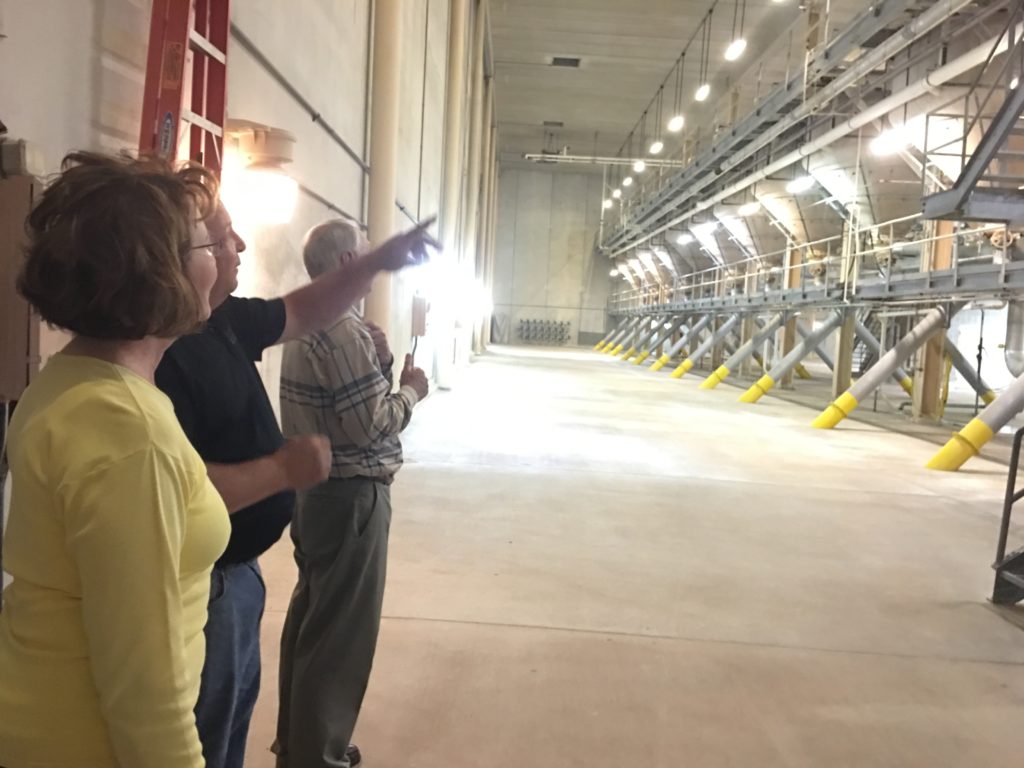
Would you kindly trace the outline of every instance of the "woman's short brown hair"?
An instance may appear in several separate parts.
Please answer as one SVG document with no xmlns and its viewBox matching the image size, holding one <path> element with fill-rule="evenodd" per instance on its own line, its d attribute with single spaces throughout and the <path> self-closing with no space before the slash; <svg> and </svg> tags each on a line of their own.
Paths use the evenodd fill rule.
<svg viewBox="0 0 1024 768">
<path fill-rule="evenodd" d="M 203 319 L 203 303 L 183 270 L 192 250 L 191 235 L 195 220 L 209 215 L 215 205 L 216 178 L 197 164 L 177 170 L 163 160 L 78 152 L 65 156 L 60 176 L 46 188 L 26 221 L 29 243 L 18 283 L 19 290 L 49 324 L 95 338 L 134 340 L 148 336 L 175 337 L 196 329 Z"/>
</svg>

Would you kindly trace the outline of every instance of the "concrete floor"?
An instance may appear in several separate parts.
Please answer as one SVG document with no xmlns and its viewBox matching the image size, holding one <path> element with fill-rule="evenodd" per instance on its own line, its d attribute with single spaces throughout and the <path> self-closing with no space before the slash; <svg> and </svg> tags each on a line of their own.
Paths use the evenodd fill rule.
<svg viewBox="0 0 1024 768">
<path fill-rule="evenodd" d="M 698 391 L 699 376 L 675 381 L 588 351 L 501 348 L 473 363 L 452 392 L 438 392 L 419 408 L 406 437 L 407 464 L 396 483 L 388 594 L 375 671 L 356 736 L 367 768 L 573 766 L 900 766 L 998 766 L 1019 751 L 1024 695 L 1024 637 L 1017 614 L 987 605 L 1005 468 L 978 459 L 957 475 L 923 470 L 935 446 L 852 421 L 829 433 L 810 429 L 812 410 L 773 398 L 742 406 L 735 388 Z M 288 544 L 282 542 L 263 559 L 270 600 L 263 628 L 265 680 L 251 735 L 248 766 L 271 766 L 278 637 L 294 577 Z"/>
</svg>

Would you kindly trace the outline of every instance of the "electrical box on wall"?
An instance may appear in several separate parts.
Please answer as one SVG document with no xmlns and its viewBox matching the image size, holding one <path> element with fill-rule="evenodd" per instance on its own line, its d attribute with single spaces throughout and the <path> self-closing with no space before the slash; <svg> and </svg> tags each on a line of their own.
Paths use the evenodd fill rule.
<svg viewBox="0 0 1024 768">
<path fill-rule="evenodd" d="M 429 306 L 425 297 L 417 295 L 413 297 L 412 322 L 412 337 L 422 337 L 426 335 L 426 319 Z"/>
<path fill-rule="evenodd" d="M 36 197 L 41 192 L 42 184 L 32 176 L 12 176 L 0 181 L 0 401 L 12 401 L 18 399 L 39 368 L 40 363 L 39 346 L 40 321 L 29 305 L 16 291 L 16 282 L 26 244 L 25 221 Z"/>
</svg>

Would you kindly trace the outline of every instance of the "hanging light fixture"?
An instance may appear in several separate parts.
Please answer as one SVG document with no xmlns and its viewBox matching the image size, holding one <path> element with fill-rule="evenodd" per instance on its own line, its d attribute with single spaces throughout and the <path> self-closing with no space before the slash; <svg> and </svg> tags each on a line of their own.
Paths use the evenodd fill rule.
<svg viewBox="0 0 1024 768">
<path fill-rule="evenodd" d="M 606 198 L 603 202 L 603 207 L 605 210 L 609 209 L 613 206 L 613 202 L 610 198 Z"/>
<path fill-rule="evenodd" d="M 646 162 L 642 159 L 637 159 L 633 165 L 633 170 L 637 173 L 642 173 L 646 168 Z"/>
<path fill-rule="evenodd" d="M 676 243 L 681 246 L 685 246 L 691 244 L 694 240 L 693 235 L 687 232 L 684 232 L 677 236 Z"/>
<path fill-rule="evenodd" d="M 628 187 L 632 185 L 633 181 L 632 177 L 627 175 L 627 176 L 623 178 L 622 183 L 622 187 Z"/>
<path fill-rule="evenodd" d="M 734 14 L 732 32 L 732 41 L 725 50 L 724 57 L 727 61 L 735 61 L 741 57 L 747 46 L 747 41 L 745 40 L 744 33 L 746 6 L 746 0 L 735 0 L 734 5 Z M 742 1 L 742 12 L 740 12 L 740 5 Z M 737 20 L 739 23 L 737 29 Z"/>
<path fill-rule="evenodd" d="M 612 198 L 617 199 L 621 198 L 622 194 L 622 190 L 619 188 L 617 188 L 612 191 L 611 196 L 612 194 Z"/>
<path fill-rule="evenodd" d="M 756 214 L 761 209 L 761 204 L 756 201 L 751 201 L 739 207 L 737 212 L 739 216 L 746 217 Z"/>
<path fill-rule="evenodd" d="M 673 115 L 669 120 L 667 124 L 667 130 L 672 133 L 679 133 L 683 128 L 685 124 L 685 117 L 682 113 L 681 106 L 681 93 L 685 60 L 685 50 L 678 60 L 676 66 L 676 74 L 673 105 Z"/>
<path fill-rule="evenodd" d="M 656 97 L 656 108 L 654 120 L 655 131 L 659 131 L 661 126 L 664 89 L 664 85 L 659 87 Z M 664 143 L 656 134 L 653 140 L 649 147 L 649 153 L 653 155 L 659 154 L 664 148 Z"/>
<path fill-rule="evenodd" d="M 699 102 L 705 101 L 709 96 L 711 91 L 711 87 L 708 81 L 708 61 L 711 29 L 710 25 L 712 17 L 713 5 L 702 23 L 701 32 L 701 56 L 699 80 L 700 84 L 694 95 L 694 99 Z"/>
</svg>

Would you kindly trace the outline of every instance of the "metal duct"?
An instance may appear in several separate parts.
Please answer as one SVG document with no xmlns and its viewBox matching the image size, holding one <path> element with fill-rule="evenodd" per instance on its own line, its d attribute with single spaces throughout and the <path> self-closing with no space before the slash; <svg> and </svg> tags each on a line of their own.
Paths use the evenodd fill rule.
<svg viewBox="0 0 1024 768">
<path fill-rule="evenodd" d="M 1017 299 L 1008 302 L 1004 357 L 1007 368 L 1014 377 L 1020 377 L 1024 372 L 1024 300 Z"/>
<path fill-rule="evenodd" d="M 986 62 L 990 56 L 1002 55 L 1008 48 L 1008 39 L 1017 40 L 1024 32 L 1024 24 L 1016 24 L 1008 35 L 1004 32 L 994 36 L 962 55 L 931 72 L 921 79 L 908 85 L 857 114 L 841 122 L 834 128 L 728 187 L 650 231 L 633 243 L 616 249 L 612 255 L 628 250 L 637 244 L 691 219 L 694 215 L 719 203 L 797 162 L 801 161 L 863 126 L 887 115 L 894 110 Z"/>
</svg>

